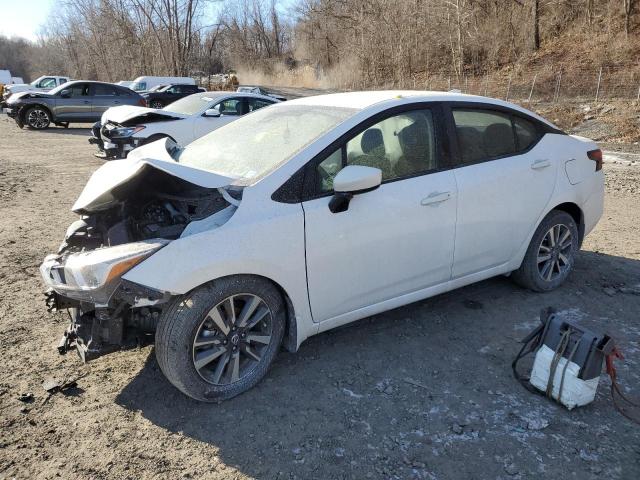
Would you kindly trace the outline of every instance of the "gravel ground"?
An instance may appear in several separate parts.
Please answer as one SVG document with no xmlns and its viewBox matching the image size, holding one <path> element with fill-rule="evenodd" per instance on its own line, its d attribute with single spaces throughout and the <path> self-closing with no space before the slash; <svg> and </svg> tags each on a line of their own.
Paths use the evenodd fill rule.
<svg viewBox="0 0 640 480">
<path fill-rule="evenodd" d="M 115 353 L 83 366 L 73 354 L 60 357 L 54 348 L 65 325 L 65 316 L 46 313 L 38 267 L 45 254 L 55 250 L 73 216 L 69 209 L 90 174 L 100 165 L 87 141 L 88 128 L 52 129 L 45 132 L 22 130 L 0 116 L 0 416 L 0 479 L 90 478 L 95 479 L 183 478 L 240 479 L 250 478 L 313 479 L 379 478 L 424 479 L 523 478 L 640 479 L 640 430 L 615 411 L 609 398 L 609 381 L 603 376 L 595 403 L 571 412 L 522 388 L 511 376 L 510 364 L 519 347 L 518 341 L 534 327 L 541 307 L 554 306 L 560 314 L 613 334 L 626 358 L 619 368 L 620 379 L 630 393 L 640 394 L 640 296 L 630 293 L 640 282 L 640 161 L 606 164 L 606 211 L 598 227 L 586 240 L 572 276 L 559 291 L 536 295 L 515 286 L 505 277 L 496 278 L 376 316 L 308 340 L 296 354 L 281 353 L 268 377 L 250 392 L 220 405 L 202 405 L 180 394 L 161 376 L 151 347 Z M 48 398 L 40 383 L 50 375 L 67 378 L 83 375 L 76 388 Z"/>
</svg>

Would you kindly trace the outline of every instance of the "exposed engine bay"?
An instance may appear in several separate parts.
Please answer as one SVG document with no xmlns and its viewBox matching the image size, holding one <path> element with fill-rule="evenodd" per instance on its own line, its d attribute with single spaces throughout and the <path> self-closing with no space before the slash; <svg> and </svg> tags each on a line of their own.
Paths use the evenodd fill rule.
<svg viewBox="0 0 640 480">
<path fill-rule="evenodd" d="M 47 257 L 41 268 L 43 276 L 53 288 L 46 293 L 48 310 L 69 310 L 71 321 L 57 348 L 62 355 L 74 347 L 82 359 L 86 361 L 118 349 L 144 344 L 152 339 L 163 305 L 172 297 L 166 292 L 157 291 L 121 278 L 124 272 L 171 241 L 221 225 L 232 216 L 241 199 L 242 188 L 204 188 L 154 168 L 147 168 L 140 174 L 111 190 L 112 201 L 101 210 L 80 212 L 81 218 L 70 226 L 57 254 Z M 123 257 L 101 258 L 99 262 L 86 261 L 87 266 L 75 266 L 83 259 L 96 255 L 104 255 L 115 250 L 125 252 Z M 126 270 L 113 274 L 112 265 L 126 265 Z M 140 256 L 140 248 L 149 250 Z"/>
<path fill-rule="evenodd" d="M 85 215 L 71 225 L 58 253 L 119 245 L 131 242 L 156 238 L 172 240 L 179 238 L 187 225 L 193 221 L 203 219 L 229 206 L 219 189 L 205 189 L 155 169 L 149 169 L 145 175 L 140 175 L 127 184 L 117 188 L 112 192 L 115 197 L 122 199 L 117 205 L 106 210 Z"/>
</svg>

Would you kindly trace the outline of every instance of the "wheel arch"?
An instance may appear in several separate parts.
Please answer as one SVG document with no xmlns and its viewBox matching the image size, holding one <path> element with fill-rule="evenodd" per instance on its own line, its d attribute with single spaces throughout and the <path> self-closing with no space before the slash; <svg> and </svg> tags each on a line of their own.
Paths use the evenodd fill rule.
<svg viewBox="0 0 640 480">
<path fill-rule="evenodd" d="M 578 228 L 579 238 L 579 243 L 580 247 L 584 238 L 585 227 L 584 218 L 584 214 L 582 210 L 576 203 L 570 202 L 566 202 L 559 204 L 548 211 L 547 216 L 551 211 L 556 210 L 563 211 L 569 214 L 574 220 Z"/>
<path fill-rule="evenodd" d="M 154 133 L 144 140 L 139 146 L 145 145 L 161 139 L 164 138 L 168 138 L 174 142 L 177 143 L 175 139 L 170 135 L 165 133 Z"/>
<path fill-rule="evenodd" d="M 27 124 L 26 123 L 26 115 L 29 110 L 35 107 L 39 107 L 45 110 L 46 110 L 50 117 L 50 122 L 54 124 L 54 116 L 52 110 L 46 105 L 42 103 L 34 103 L 26 105 L 21 109 L 20 113 L 23 123 Z"/>
<path fill-rule="evenodd" d="M 285 320 L 286 318 L 285 331 L 282 344 L 283 348 L 290 352 L 296 352 L 298 349 L 298 327 L 293 303 L 285 288 L 276 281 L 263 275 L 253 274 L 233 274 L 222 276 L 205 283 L 214 283 L 222 279 L 234 277 L 248 277 L 259 278 L 272 284 L 278 291 L 282 297 L 285 307 Z M 194 288 L 200 288 L 203 285 L 200 285 Z"/>
</svg>

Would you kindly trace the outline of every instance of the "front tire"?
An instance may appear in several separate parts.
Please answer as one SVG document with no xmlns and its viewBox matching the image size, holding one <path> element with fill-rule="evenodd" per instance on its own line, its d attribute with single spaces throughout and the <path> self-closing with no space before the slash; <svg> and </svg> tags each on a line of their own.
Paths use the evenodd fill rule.
<svg viewBox="0 0 640 480">
<path fill-rule="evenodd" d="M 285 309 L 283 299 L 275 286 L 265 279 L 251 276 L 234 276 L 220 279 L 197 288 L 173 301 L 163 312 L 158 325 L 155 342 L 157 360 L 162 371 L 171 383 L 190 398 L 205 402 L 216 402 L 234 397 L 253 387 L 264 377 L 279 351 L 285 328 Z"/>
<path fill-rule="evenodd" d="M 546 292 L 556 289 L 564 282 L 572 270 L 575 262 L 575 256 L 579 249 L 579 232 L 575 221 L 572 216 L 563 211 L 552 210 L 543 220 L 535 231 L 520 268 L 511 274 L 514 281 L 523 287 L 539 292 Z"/>
<path fill-rule="evenodd" d="M 51 122 L 51 117 L 49 111 L 44 108 L 40 106 L 36 106 L 28 108 L 24 115 L 24 123 L 30 127 L 31 129 L 40 130 L 48 128 Z"/>
</svg>

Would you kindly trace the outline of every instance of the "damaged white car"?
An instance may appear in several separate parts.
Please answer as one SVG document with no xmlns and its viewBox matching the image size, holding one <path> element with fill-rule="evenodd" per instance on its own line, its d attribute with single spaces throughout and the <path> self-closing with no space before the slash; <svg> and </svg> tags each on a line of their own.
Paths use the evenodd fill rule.
<svg viewBox="0 0 640 480">
<path fill-rule="evenodd" d="M 132 149 L 165 138 L 169 138 L 180 145 L 184 146 L 208 133 L 249 113 L 279 101 L 267 96 L 248 93 L 222 92 L 201 92 L 182 98 L 161 109 L 125 105 L 111 108 L 104 112 L 100 121 L 94 124 L 89 143 L 97 145 L 99 151 L 97 156 L 109 159 L 125 158 Z"/>
<path fill-rule="evenodd" d="M 187 395 L 204 402 L 231 398 L 256 384 L 265 374 L 281 347 L 294 352 L 310 335 L 494 276 L 511 273 L 518 283 L 536 291 L 552 290 L 566 281 L 583 239 L 602 215 L 604 190 L 601 150 L 590 140 L 568 135 L 535 114 L 509 103 L 481 97 L 431 92 L 359 92 L 311 97 L 278 104 L 233 122 L 182 148 L 167 138 L 138 149 L 127 158 L 105 164 L 91 178 L 72 209 L 82 217 L 69 228 L 58 253 L 47 257 L 41 267 L 51 309 L 70 309 L 73 318 L 59 345 L 61 353 L 74 346 L 85 361 L 155 335 L 155 352 L 160 367 L 171 383 Z"/>
</svg>

